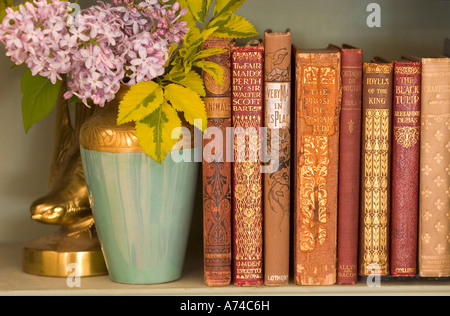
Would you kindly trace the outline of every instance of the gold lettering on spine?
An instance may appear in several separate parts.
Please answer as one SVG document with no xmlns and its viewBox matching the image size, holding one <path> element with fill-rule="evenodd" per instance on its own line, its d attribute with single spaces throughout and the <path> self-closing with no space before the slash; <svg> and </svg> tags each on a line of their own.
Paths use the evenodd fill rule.
<svg viewBox="0 0 450 316">
<path fill-rule="evenodd" d="M 218 97 L 207 97 L 209 98 L 204 98 L 205 108 L 206 108 L 207 116 L 211 118 L 228 118 L 230 117 L 231 109 L 231 100 L 230 98 Z"/>
<path fill-rule="evenodd" d="M 388 187 L 387 178 L 389 159 L 388 153 L 389 145 L 389 109 L 366 109 L 365 122 L 365 135 L 364 144 L 366 152 L 364 157 L 365 171 L 365 182 L 361 184 L 364 185 L 363 205 L 364 227 L 363 238 L 364 254 L 361 264 L 362 274 L 367 275 L 371 273 L 373 269 L 373 263 L 378 265 L 380 274 L 386 274 L 389 272 L 388 267 L 388 259 L 387 254 L 389 250 L 388 235 Z"/>
</svg>

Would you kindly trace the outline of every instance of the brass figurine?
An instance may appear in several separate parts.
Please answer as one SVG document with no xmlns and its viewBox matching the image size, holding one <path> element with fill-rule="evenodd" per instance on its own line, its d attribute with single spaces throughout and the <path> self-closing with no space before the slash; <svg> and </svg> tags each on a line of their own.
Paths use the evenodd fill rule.
<svg viewBox="0 0 450 316">
<path fill-rule="evenodd" d="M 107 275 L 107 270 L 96 231 L 83 171 L 79 146 L 79 132 L 84 121 L 93 114 L 93 110 L 81 104 L 76 105 L 74 111 L 74 123 L 72 127 L 68 101 L 63 98 L 61 90 L 56 106 L 56 116 L 55 137 L 49 179 L 49 190 L 46 195 L 34 201 L 30 208 L 32 219 L 42 223 L 63 226 L 53 234 L 31 241 L 23 247 L 23 268 L 24 272 L 37 275 L 64 277 L 74 273 L 75 266 L 79 276 Z"/>
</svg>

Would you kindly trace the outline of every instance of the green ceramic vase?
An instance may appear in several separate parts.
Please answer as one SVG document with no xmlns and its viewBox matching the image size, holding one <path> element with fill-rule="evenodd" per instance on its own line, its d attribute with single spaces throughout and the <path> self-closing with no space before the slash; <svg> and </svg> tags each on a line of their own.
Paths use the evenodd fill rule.
<svg viewBox="0 0 450 316">
<path fill-rule="evenodd" d="M 113 101 L 101 111 L 84 123 L 80 135 L 81 157 L 95 222 L 110 277 L 114 281 L 122 283 L 143 284 L 152 284 L 174 281 L 181 277 L 192 215 L 195 201 L 195 193 L 199 167 L 199 163 L 191 162 L 176 162 L 168 155 L 162 164 L 158 164 L 150 157 L 143 153 L 138 144 L 132 125 L 116 125 L 117 109 L 118 101 Z M 193 157 L 194 149 L 188 145 L 186 151 Z"/>
</svg>

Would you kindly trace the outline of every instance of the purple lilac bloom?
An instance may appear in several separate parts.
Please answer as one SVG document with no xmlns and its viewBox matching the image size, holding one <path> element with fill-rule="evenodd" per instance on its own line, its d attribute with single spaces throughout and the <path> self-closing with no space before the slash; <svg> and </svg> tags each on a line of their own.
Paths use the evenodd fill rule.
<svg viewBox="0 0 450 316">
<path fill-rule="evenodd" d="M 118 53 L 115 48 L 117 44 L 122 43 L 126 37 L 123 32 L 123 22 L 120 18 L 117 11 L 110 4 L 99 3 L 99 5 L 91 7 L 82 11 L 74 18 L 70 17 L 69 20 L 70 45 L 74 48 L 72 52 L 72 62 L 71 69 L 68 76 L 68 90 L 65 95 L 66 98 L 76 95 L 89 107 L 88 101 L 90 98 L 95 105 L 103 106 L 114 98 L 119 89 L 125 73 L 124 67 L 125 61 L 123 54 Z"/>
<path fill-rule="evenodd" d="M 166 5 L 167 0 L 160 1 L 156 0 L 113 0 L 113 5 L 99 1 L 98 5 L 87 8 L 74 17 L 69 14 L 69 2 L 60 0 L 34 0 L 19 6 L 19 10 L 6 9 L 6 15 L 0 26 L 0 41 L 5 44 L 7 54 L 16 65 L 25 63 L 30 69 L 33 75 L 39 74 L 50 79 L 52 83 L 62 79 L 61 75 L 66 75 L 68 91 L 63 95 L 67 98 L 77 95 L 88 107 L 90 101 L 99 106 L 103 106 L 114 98 L 121 84 L 133 85 L 142 81 L 148 81 L 164 74 L 169 47 L 173 43 L 180 44 L 188 30 L 186 22 L 179 19 L 186 14 L 187 9 L 181 9 L 178 1 L 171 5 Z"/>
<path fill-rule="evenodd" d="M 69 72 L 71 66 L 70 61 L 70 53 L 71 49 L 69 41 L 70 36 L 66 27 L 66 21 L 69 14 L 67 8 L 69 4 L 67 1 L 55 0 L 49 3 L 45 0 L 35 0 L 32 2 L 27 2 L 19 6 L 19 10 L 15 11 L 10 8 L 6 8 L 6 14 L 0 26 L 0 41 L 5 44 L 6 54 L 15 64 L 19 65 L 25 63 L 30 69 L 33 75 L 39 74 L 50 79 L 52 83 L 62 79 L 61 75 Z"/>
</svg>

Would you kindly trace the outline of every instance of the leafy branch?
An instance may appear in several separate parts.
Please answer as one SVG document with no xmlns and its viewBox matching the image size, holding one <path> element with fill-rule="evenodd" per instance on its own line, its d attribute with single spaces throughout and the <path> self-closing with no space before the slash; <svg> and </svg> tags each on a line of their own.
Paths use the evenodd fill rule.
<svg viewBox="0 0 450 316">
<path fill-rule="evenodd" d="M 118 125 L 134 121 L 137 135 L 140 145 L 146 153 L 160 164 L 177 141 L 172 132 L 182 125 L 179 114 L 183 113 L 185 121 L 203 131 L 206 129 L 207 119 L 205 105 L 202 99 L 206 94 L 203 81 L 199 72 L 204 71 L 214 78 L 219 84 L 223 84 L 223 71 L 220 65 L 210 61 L 205 60 L 205 58 L 226 52 L 225 50 L 213 48 L 209 49 L 202 49 L 202 45 L 209 37 L 228 38 L 245 38 L 258 35 L 253 25 L 244 18 L 234 14 L 246 0 L 217 0 L 212 7 L 212 0 L 178 0 L 182 7 L 188 8 L 188 13 L 182 18 L 188 23 L 189 31 L 186 35 L 181 46 L 174 44 L 170 47 L 165 75 L 150 82 L 142 82 L 132 86 L 119 105 Z M 195 126 L 195 119 L 201 119 L 202 126 Z M 175 132 L 175 136 L 180 134 Z"/>
</svg>

